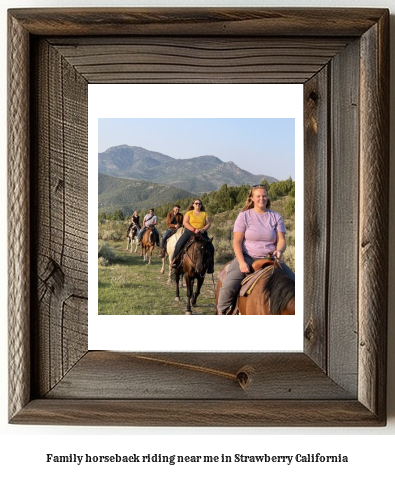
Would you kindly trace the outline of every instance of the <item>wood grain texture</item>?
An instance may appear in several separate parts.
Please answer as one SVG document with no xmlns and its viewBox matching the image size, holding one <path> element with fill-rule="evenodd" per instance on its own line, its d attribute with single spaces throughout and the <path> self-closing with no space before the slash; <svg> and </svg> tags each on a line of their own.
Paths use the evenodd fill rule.
<svg viewBox="0 0 395 478">
<path fill-rule="evenodd" d="M 381 426 L 385 424 L 383 420 L 378 421 L 376 416 L 372 415 L 358 400 L 286 400 L 282 401 L 264 400 L 252 401 L 234 400 L 94 400 L 33 400 L 16 416 L 12 419 L 11 423 L 58 425 L 77 425 L 93 426 L 97 425 L 128 426 L 167 426 L 171 424 L 175 426 L 224 427 L 261 427 L 265 426 L 288 427 L 302 427 L 315 426 L 330 427 L 335 426 L 340 427 Z"/>
<path fill-rule="evenodd" d="M 8 130 L 9 134 L 8 155 L 8 235 L 9 246 L 8 267 L 9 274 L 8 289 L 9 314 L 8 319 L 9 341 L 8 351 L 9 363 L 9 416 L 12 416 L 29 402 L 30 396 L 30 380 L 31 376 L 30 359 L 30 247 L 28 239 L 30 235 L 30 199 L 29 148 L 30 139 L 29 130 L 29 76 L 27 67 L 29 60 L 29 34 L 11 17 L 8 23 L 8 53 L 9 57 L 8 70 Z"/>
<path fill-rule="evenodd" d="M 330 153 L 330 195 L 328 199 L 329 216 L 328 223 L 330 238 L 330 249 L 328 279 L 328 316 L 327 320 L 329 336 L 328 345 L 328 372 L 338 384 L 353 393 L 357 393 L 357 368 L 358 277 L 358 226 L 359 216 L 358 203 L 359 187 L 358 172 L 359 150 L 358 144 L 359 136 L 359 41 L 351 43 L 334 58 L 331 69 L 331 79 L 330 106 L 331 110 Z"/>
<path fill-rule="evenodd" d="M 53 387 L 87 350 L 87 265 L 88 243 L 87 238 L 88 204 L 87 183 L 88 173 L 86 124 L 87 120 L 87 82 L 44 40 L 37 43 L 35 69 L 37 97 L 34 106 L 34 135 L 37 139 L 35 154 L 35 186 L 34 194 L 35 212 L 39 218 L 34 227 L 36 242 L 34 254 L 37 268 L 36 293 L 37 301 L 35 334 L 38 346 L 34 353 L 36 375 L 35 392 L 40 396 Z"/>
<path fill-rule="evenodd" d="M 331 426 L 376 426 L 385 425 L 385 405 L 387 265 L 376 256 L 388 247 L 388 10 L 375 9 L 205 9 L 26 9 L 10 11 L 9 170 L 11 231 L 26 231 L 26 213 L 30 220 L 31 250 L 12 243 L 10 269 L 10 422 L 19 423 L 112 425 Z M 305 283 L 305 323 L 305 349 L 303 354 L 127 354 L 87 351 L 87 86 L 89 82 L 153 82 L 222 82 L 236 83 L 301 82 L 305 83 L 306 180 Z M 373 190 L 381 202 L 381 208 L 371 208 L 362 199 Z M 306 254 L 312 254 L 317 264 L 309 265 Z M 349 257 L 341 249 L 344 243 L 352 250 Z M 337 217 L 342 206 L 346 214 Z"/>
<path fill-rule="evenodd" d="M 351 39 L 341 38 L 328 42 L 324 39 L 317 38 L 310 42 L 303 40 L 290 40 L 286 38 L 279 38 L 262 41 L 252 38 L 222 39 L 215 38 L 121 37 L 115 40 L 111 38 L 78 38 L 65 40 L 55 38 L 50 40 L 53 47 L 90 83 L 129 83 L 204 82 L 217 83 L 242 82 L 304 83 L 326 64 L 343 48 L 349 43 Z"/>
<path fill-rule="evenodd" d="M 56 35 L 158 35 L 179 36 L 190 35 L 205 36 L 209 35 L 224 36 L 306 36 L 323 36 L 334 37 L 348 35 L 359 36 L 374 25 L 377 20 L 383 13 L 384 9 L 316 8 L 265 8 L 161 8 L 78 8 L 48 9 L 13 9 L 8 11 L 32 34 L 45 36 Z"/>
<path fill-rule="evenodd" d="M 328 302 L 327 287 L 329 260 L 327 252 L 329 248 L 329 231 L 328 224 L 330 196 L 329 184 L 330 164 L 329 158 L 330 152 L 330 138 L 328 128 L 328 124 L 330 108 L 329 75 L 330 65 L 322 69 L 304 85 L 304 193 L 304 232 L 306 239 L 304 245 L 304 350 L 323 370 L 327 371 L 327 316 Z"/>
<path fill-rule="evenodd" d="M 360 137 L 360 213 L 359 260 L 359 401 L 379 416 L 385 415 L 386 365 L 387 344 L 386 339 L 386 321 L 379 319 L 388 315 L 388 264 L 387 260 L 389 216 L 387 207 L 389 200 L 389 48 L 388 40 L 389 32 L 388 15 L 384 15 L 376 25 L 363 35 L 361 42 L 361 111 L 368 111 L 370 115 L 362 115 Z M 374 205 L 369 201 L 369 197 L 374 197 Z"/>
<path fill-rule="evenodd" d="M 230 399 L 257 400 L 278 399 L 282 400 L 331 398 L 336 399 L 351 399 L 355 397 L 332 381 L 325 373 L 304 354 L 288 353 L 215 353 L 131 353 L 101 352 L 89 351 L 74 367 L 46 396 L 46 398 L 111 399 L 117 398 L 124 399 Z M 248 378 L 248 386 L 244 386 L 240 381 L 246 374 Z"/>
</svg>

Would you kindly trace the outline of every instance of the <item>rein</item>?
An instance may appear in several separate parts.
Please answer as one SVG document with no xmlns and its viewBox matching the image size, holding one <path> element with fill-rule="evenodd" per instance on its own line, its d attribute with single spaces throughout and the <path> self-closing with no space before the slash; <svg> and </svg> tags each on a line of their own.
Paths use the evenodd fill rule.
<svg viewBox="0 0 395 478">
<path fill-rule="evenodd" d="M 193 258 L 189 255 L 189 251 L 192 245 L 198 242 L 194 238 L 189 245 L 185 250 L 184 254 L 187 258 L 192 266 L 195 268 L 196 268 L 196 262 L 194 258 Z M 207 259 L 202 265 L 203 269 L 207 266 L 209 259 Z M 206 243 L 209 242 L 202 236 L 200 236 L 202 240 Z M 205 276 L 200 274 L 199 273 L 200 277 L 201 277 Z"/>
</svg>

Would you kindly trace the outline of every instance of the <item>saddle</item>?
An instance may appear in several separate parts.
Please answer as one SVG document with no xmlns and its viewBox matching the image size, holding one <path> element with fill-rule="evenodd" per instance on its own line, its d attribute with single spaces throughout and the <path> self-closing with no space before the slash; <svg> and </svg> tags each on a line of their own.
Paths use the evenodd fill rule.
<svg viewBox="0 0 395 478">
<path fill-rule="evenodd" d="M 250 295 L 252 291 L 259 279 L 263 276 L 271 274 L 274 266 L 274 261 L 269 261 L 273 264 L 265 263 L 261 268 L 256 270 L 252 273 L 247 275 L 241 282 L 242 286 L 239 292 L 239 296 L 241 297 Z"/>
<path fill-rule="evenodd" d="M 253 262 L 252 266 L 251 266 L 254 272 L 247 274 L 245 278 L 242 280 L 241 285 L 242 285 L 238 295 L 242 297 L 250 294 L 260 277 L 264 274 L 270 273 L 273 268 L 269 266 L 275 266 L 276 262 L 274 259 L 268 258 L 263 258 L 257 260 Z M 223 283 L 225 279 L 229 269 L 231 262 L 228 262 L 219 274 L 217 279 Z"/>
</svg>

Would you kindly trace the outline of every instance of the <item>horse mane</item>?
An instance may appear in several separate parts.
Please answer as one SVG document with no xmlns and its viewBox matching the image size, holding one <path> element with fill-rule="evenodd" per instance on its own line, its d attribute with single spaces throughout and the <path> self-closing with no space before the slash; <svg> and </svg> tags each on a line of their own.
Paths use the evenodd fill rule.
<svg viewBox="0 0 395 478">
<path fill-rule="evenodd" d="M 295 297 L 295 282 L 284 274 L 281 270 L 274 268 L 265 286 L 265 291 L 270 301 L 270 315 L 281 315 L 281 310 L 285 309 L 290 300 Z"/>
</svg>

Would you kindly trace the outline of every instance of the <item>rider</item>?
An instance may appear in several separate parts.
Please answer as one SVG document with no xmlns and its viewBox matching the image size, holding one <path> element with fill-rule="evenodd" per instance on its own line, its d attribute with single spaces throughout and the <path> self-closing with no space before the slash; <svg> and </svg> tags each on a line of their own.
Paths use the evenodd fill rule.
<svg viewBox="0 0 395 478">
<path fill-rule="evenodd" d="M 245 275 L 251 272 L 250 268 L 254 260 L 270 255 L 280 260 L 286 248 L 286 241 L 285 237 L 286 231 L 282 216 L 270 209 L 270 200 L 265 185 L 259 184 L 252 187 L 243 209 L 236 219 L 234 226 L 233 245 L 235 256 L 229 267 L 228 272 L 220 290 L 217 307 L 220 315 L 227 315 L 231 314 L 236 302 L 238 293 L 241 287 L 241 282 Z M 282 261 L 281 267 L 285 274 L 295 281 L 295 273 Z"/>
<path fill-rule="evenodd" d="M 184 217 L 183 223 L 185 231 L 178 240 L 176 244 L 172 262 L 172 268 L 176 268 L 178 265 L 177 259 L 181 251 L 188 240 L 191 237 L 198 233 L 200 233 L 204 238 L 208 240 L 207 230 L 211 227 L 211 222 L 200 199 L 195 199 L 189 207 Z M 207 273 L 212 274 L 214 271 L 214 247 L 211 240 L 209 243 L 210 253 L 210 258 Z"/>
<path fill-rule="evenodd" d="M 135 226 L 136 226 L 138 232 L 141 228 L 140 221 L 140 216 L 139 216 L 137 211 L 134 211 L 133 215 L 131 217 L 131 222 L 128 228 L 127 233 L 127 238 L 129 235 L 130 231 L 134 225 Z"/>
<path fill-rule="evenodd" d="M 155 209 L 151 208 L 148 214 L 146 214 L 143 220 L 143 227 L 140 231 L 138 235 L 138 240 L 140 245 L 141 239 L 146 230 L 149 226 L 154 226 L 154 231 L 156 238 L 156 245 L 159 246 L 159 233 L 155 226 L 158 224 L 158 219 L 156 215 L 154 214 L 154 210 Z"/>
<path fill-rule="evenodd" d="M 166 220 L 166 224 L 168 228 L 162 236 L 161 245 L 162 250 L 160 256 L 163 257 L 165 256 L 165 245 L 167 240 L 171 233 L 175 232 L 178 228 L 182 226 L 183 222 L 183 214 L 179 213 L 180 207 L 179 205 L 174 205 L 173 210 L 167 214 Z"/>
</svg>

